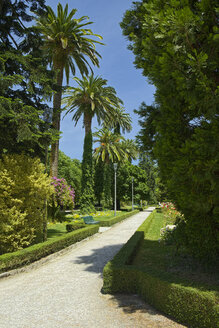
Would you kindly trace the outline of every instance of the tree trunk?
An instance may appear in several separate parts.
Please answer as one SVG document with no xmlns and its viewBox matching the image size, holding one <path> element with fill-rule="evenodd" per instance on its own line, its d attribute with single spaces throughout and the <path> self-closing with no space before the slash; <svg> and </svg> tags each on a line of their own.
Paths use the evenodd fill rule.
<svg viewBox="0 0 219 328">
<path fill-rule="evenodd" d="M 89 132 L 93 132 L 91 130 L 92 118 L 89 114 L 85 113 L 84 114 L 84 123 L 85 131 L 85 135 L 88 135 Z"/>
<path fill-rule="evenodd" d="M 53 129 L 58 133 L 60 130 L 61 107 L 62 90 L 63 72 L 63 68 L 59 68 L 58 71 L 59 69 L 57 76 L 57 86 L 56 84 L 57 89 L 55 93 L 54 92 L 53 103 L 53 108 L 52 125 Z M 59 137 L 57 140 L 53 142 L 51 146 L 50 161 L 50 176 L 58 176 L 58 165 L 59 145 Z"/>
</svg>

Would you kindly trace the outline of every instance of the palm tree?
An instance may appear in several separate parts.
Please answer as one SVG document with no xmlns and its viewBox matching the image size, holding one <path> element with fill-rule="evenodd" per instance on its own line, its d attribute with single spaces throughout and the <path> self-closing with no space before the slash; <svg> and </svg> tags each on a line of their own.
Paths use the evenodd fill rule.
<svg viewBox="0 0 219 328">
<path fill-rule="evenodd" d="M 114 130 L 114 133 L 119 134 L 121 133 L 121 128 L 123 133 L 128 132 L 130 132 L 132 129 L 132 121 L 130 115 L 126 112 L 125 111 L 123 107 L 119 106 L 116 108 L 115 109 L 114 116 L 113 118 L 109 117 L 106 118 L 103 126 Z"/>
<path fill-rule="evenodd" d="M 126 156 L 130 163 L 132 160 L 136 160 L 138 158 L 139 152 L 138 147 L 135 141 L 131 139 L 126 139 L 121 142 L 121 147 L 126 154 Z"/>
<path fill-rule="evenodd" d="M 83 77 L 83 80 L 76 77 L 74 79 L 78 85 L 77 87 L 69 87 L 66 92 L 67 96 L 63 99 L 63 103 L 67 105 L 66 106 L 67 111 L 65 116 L 69 113 L 74 113 L 72 120 L 75 121 L 76 126 L 79 120 L 83 115 L 83 122 L 85 130 L 85 135 L 91 132 L 92 122 L 93 117 L 96 116 L 99 125 L 106 120 L 116 120 L 116 111 L 119 106 L 123 101 L 117 97 L 115 89 L 113 87 L 107 86 L 107 80 L 97 76 L 95 78 L 93 74 L 88 77 Z"/>
<path fill-rule="evenodd" d="M 94 158 L 96 159 L 97 163 L 100 159 L 107 164 L 122 161 L 126 159 L 126 154 L 125 149 L 123 149 L 121 141 L 125 142 L 125 138 L 119 134 L 115 134 L 107 128 L 103 128 L 92 134 L 95 138 L 94 143 L 98 142 L 100 145 L 99 147 L 95 148 L 94 153 Z"/>
<path fill-rule="evenodd" d="M 101 124 L 105 119 L 114 118 L 115 109 L 123 102 L 117 97 L 115 89 L 107 85 L 107 80 L 92 75 L 82 79 L 74 78 L 77 84 L 77 87 L 68 88 L 66 93 L 70 94 L 64 98 L 62 102 L 66 104 L 67 111 L 65 115 L 69 113 L 73 113 L 72 119 L 76 125 L 81 117 L 83 117 L 83 123 L 85 130 L 84 148 L 82 166 L 82 196 L 80 200 L 81 202 L 81 211 L 84 212 L 93 211 L 94 201 L 94 193 L 93 188 L 94 184 L 93 177 L 92 148 L 92 132 L 91 130 L 93 117 L 96 116 L 98 123 Z"/>
<path fill-rule="evenodd" d="M 91 22 L 83 22 L 89 18 L 85 15 L 78 19 L 73 18 L 77 10 L 73 9 L 68 15 L 68 5 L 63 9 L 62 5 L 59 3 L 57 7 L 57 17 L 50 6 L 47 7 L 47 16 L 43 16 L 36 19 L 38 27 L 42 35 L 44 42 L 44 48 L 48 55 L 50 61 L 56 73 L 56 84 L 53 99 L 53 110 L 52 125 L 55 131 L 59 133 L 60 129 L 61 103 L 62 93 L 63 75 L 65 70 L 67 82 L 69 82 L 69 76 L 70 70 L 74 76 L 77 67 L 81 74 L 88 75 L 90 69 L 92 70 L 88 60 L 90 60 L 93 65 L 99 66 L 99 62 L 98 57 L 101 57 L 95 48 L 95 43 L 103 44 L 89 37 L 94 36 L 103 39 L 98 35 L 91 32 L 86 26 L 93 23 Z M 51 144 L 50 171 L 50 175 L 57 176 L 58 172 L 58 160 L 59 140 L 57 140 Z"/>
<path fill-rule="evenodd" d="M 94 153 L 94 157 L 97 162 L 103 161 L 103 181 L 102 185 L 103 187 L 101 191 L 103 192 L 103 207 L 109 208 L 111 204 L 111 195 L 112 173 L 112 163 L 127 160 L 126 151 L 123 149 L 121 141 L 126 140 L 121 135 L 113 133 L 113 132 L 106 128 L 103 128 L 93 134 L 97 138 L 93 141 L 99 143 L 99 147 L 95 148 Z M 99 200 L 101 195 L 98 195 Z"/>
</svg>

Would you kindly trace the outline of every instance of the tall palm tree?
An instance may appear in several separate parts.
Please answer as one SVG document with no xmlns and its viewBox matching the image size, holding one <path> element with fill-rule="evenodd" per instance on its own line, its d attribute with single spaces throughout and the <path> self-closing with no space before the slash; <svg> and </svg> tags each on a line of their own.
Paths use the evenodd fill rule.
<svg viewBox="0 0 219 328">
<path fill-rule="evenodd" d="M 121 141 L 125 142 L 125 138 L 119 134 L 115 134 L 107 128 L 103 128 L 92 134 L 95 138 L 94 143 L 98 142 L 99 143 L 99 147 L 95 148 L 94 153 L 94 157 L 98 163 L 99 160 L 101 160 L 107 164 L 122 161 L 126 159 L 126 154 L 125 150 L 122 146 L 122 145 Z"/>
<path fill-rule="evenodd" d="M 95 148 L 94 153 L 94 157 L 97 162 L 102 161 L 103 163 L 103 186 L 102 190 L 103 196 L 103 207 L 110 208 L 111 204 L 111 196 L 112 174 L 112 163 L 126 160 L 126 151 L 123 149 L 121 141 L 126 140 L 121 135 L 113 133 L 113 132 L 106 128 L 103 128 L 93 134 L 97 138 L 93 141 L 99 143 L 99 147 Z M 100 195 L 98 197 L 100 200 Z"/>
<path fill-rule="evenodd" d="M 99 125 L 106 120 L 116 120 L 116 111 L 120 104 L 122 104 L 122 100 L 117 97 L 115 89 L 113 87 L 107 86 L 107 81 L 101 77 L 97 76 L 95 78 L 93 74 L 88 77 L 84 77 L 80 79 L 76 77 L 74 79 L 78 86 L 76 87 L 69 87 L 66 92 L 69 96 L 64 97 L 63 102 L 66 106 L 67 111 L 65 116 L 69 113 L 74 113 L 72 119 L 76 125 L 81 117 L 83 117 L 83 122 L 85 130 L 85 135 L 91 132 L 92 122 L 93 117 L 96 116 Z"/>
<path fill-rule="evenodd" d="M 135 141 L 131 139 L 126 139 L 121 142 L 121 147 L 126 154 L 126 156 L 129 161 L 130 162 L 137 159 L 139 154 L 139 150 L 137 145 Z"/>
<path fill-rule="evenodd" d="M 128 132 L 130 132 L 132 129 L 132 121 L 130 115 L 126 112 L 125 111 L 123 107 L 119 106 L 115 108 L 114 117 L 115 118 L 108 117 L 106 118 L 103 126 L 114 130 L 114 133 L 119 134 L 121 134 L 121 128 L 123 133 Z"/>
<path fill-rule="evenodd" d="M 38 16 L 37 20 L 37 25 L 42 35 L 44 42 L 44 48 L 48 55 L 51 63 L 56 73 L 56 84 L 53 99 L 53 110 L 52 125 L 55 131 L 60 132 L 61 103 L 62 93 L 63 75 L 65 70 L 67 82 L 69 82 L 69 76 L 70 70 L 74 76 L 77 67 L 81 74 L 88 75 L 90 69 L 92 70 L 88 60 L 90 60 L 93 65 L 99 66 L 99 62 L 98 57 L 101 57 L 95 48 L 95 43 L 103 44 L 98 41 L 93 40 L 93 36 L 103 39 L 99 35 L 95 34 L 89 29 L 85 27 L 93 22 L 83 22 L 89 18 L 85 15 L 78 19 L 73 18 L 77 10 L 73 9 L 68 15 L 68 5 L 63 9 L 62 5 L 59 3 L 57 7 L 57 17 L 51 7 L 47 6 L 47 15 L 42 17 Z M 57 140 L 51 145 L 50 174 L 57 176 L 58 172 L 58 160 L 59 140 Z"/>
<path fill-rule="evenodd" d="M 83 123 L 85 130 L 84 148 L 82 166 L 82 185 L 81 210 L 83 212 L 88 212 L 89 210 L 93 210 L 94 202 L 94 193 L 93 189 L 94 183 L 93 179 L 92 146 L 92 132 L 91 130 L 93 117 L 96 116 L 98 123 L 101 124 L 105 119 L 111 117 L 112 120 L 114 117 L 115 109 L 123 102 L 117 97 L 115 89 L 107 85 L 107 80 L 92 75 L 82 79 L 74 78 L 77 84 L 77 87 L 68 88 L 66 93 L 70 94 L 64 98 L 62 102 L 66 104 L 67 113 L 73 113 L 72 119 L 76 125 L 81 117 L 83 117 Z"/>
</svg>

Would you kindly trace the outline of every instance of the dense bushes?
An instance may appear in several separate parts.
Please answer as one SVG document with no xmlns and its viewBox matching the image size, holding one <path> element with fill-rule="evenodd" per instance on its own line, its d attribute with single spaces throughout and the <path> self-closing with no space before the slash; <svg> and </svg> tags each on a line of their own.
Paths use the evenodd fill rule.
<svg viewBox="0 0 219 328">
<path fill-rule="evenodd" d="M 98 226 L 94 225 L 96 226 L 91 226 L 71 232 L 61 237 L 58 237 L 48 241 L 34 245 L 22 250 L 16 252 L 0 255 L 0 272 L 4 272 L 13 269 L 23 266 L 38 260 L 48 255 L 56 252 L 68 246 L 94 234 L 98 232 Z"/>
<path fill-rule="evenodd" d="M 112 261 L 108 262 L 104 269 L 103 274 L 104 280 L 103 291 L 107 293 L 120 293 L 122 292 L 137 293 L 159 310 L 173 317 L 180 322 L 187 324 L 192 328 L 219 328 L 219 309 L 217 292 L 199 288 L 191 287 L 185 284 L 181 281 L 178 283 L 173 283 L 171 279 L 156 270 L 150 269 L 146 270 L 138 266 L 130 265 L 141 242 L 144 238 L 144 234 L 148 231 L 154 219 L 154 213 L 152 213 L 131 238 L 117 254 Z"/>
<path fill-rule="evenodd" d="M 45 202 L 53 192 L 53 188 L 50 184 L 50 180 L 44 172 L 44 167 L 40 162 L 40 160 L 35 158 L 33 159 L 25 155 L 18 155 L 4 155 L 0 161 L 0 238 L 0 254 L 7 252 L 12 252 L 27 246 L 34 242 L 38 242 L 43 240 L 43 231 L 46 224 L 46 219 Z"/>
</svg>

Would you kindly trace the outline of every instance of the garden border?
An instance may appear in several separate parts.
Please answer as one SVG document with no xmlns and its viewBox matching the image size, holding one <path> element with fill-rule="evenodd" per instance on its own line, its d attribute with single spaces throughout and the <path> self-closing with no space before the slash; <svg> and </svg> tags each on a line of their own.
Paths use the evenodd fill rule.
<svg viewBox="0 0 219 328">
<path fill-rule="evenodd" d="M 4 273 L 10 270 L 17 269 L 23 266 L 30 264 L 43 258 L 49 255 L 57 252 L 80 241 L 97 233 L 99 229 L 99 225 L 94 225 L 92 226 L 88 226 L 66 234 L 66 235 L 52 239 L 42 243 L 36 244 L 24 249 L 11 253 L 7 253 L 0 256 L 0 274 L 6 275 Z"/>
<path fill-rule="evenodd" d="M 156 308 L 174 318 L 180 323 L 189 325 L 189 327 L 198 328 L 219 328 L 219 308 L 214 297 L 210 292 L 202 291 L 196 288 L 188 287 L 173 283 L 152 274 L 145 272 L 138 267 L 130 264 L 137 251 L 140 244 L 148 230 L 154 218 L 154 211 L 137 230 L 133 236 L 129 240 L 116 255 L 112 260 L 107 263 L 103 271 L 103 292 L 111 294 L 116 293 L 136 293 Z"/>
<path fill-rule="evenodd" d="M 132 210 L 134 211 L 127 212 L 107 220 L 103 221 L 99 221 L 98 225 L 102 227 L 108 227 L 120 222 L 127 218 L 136 214 L 140 211 L 138 210 Z"/>
</svg>

